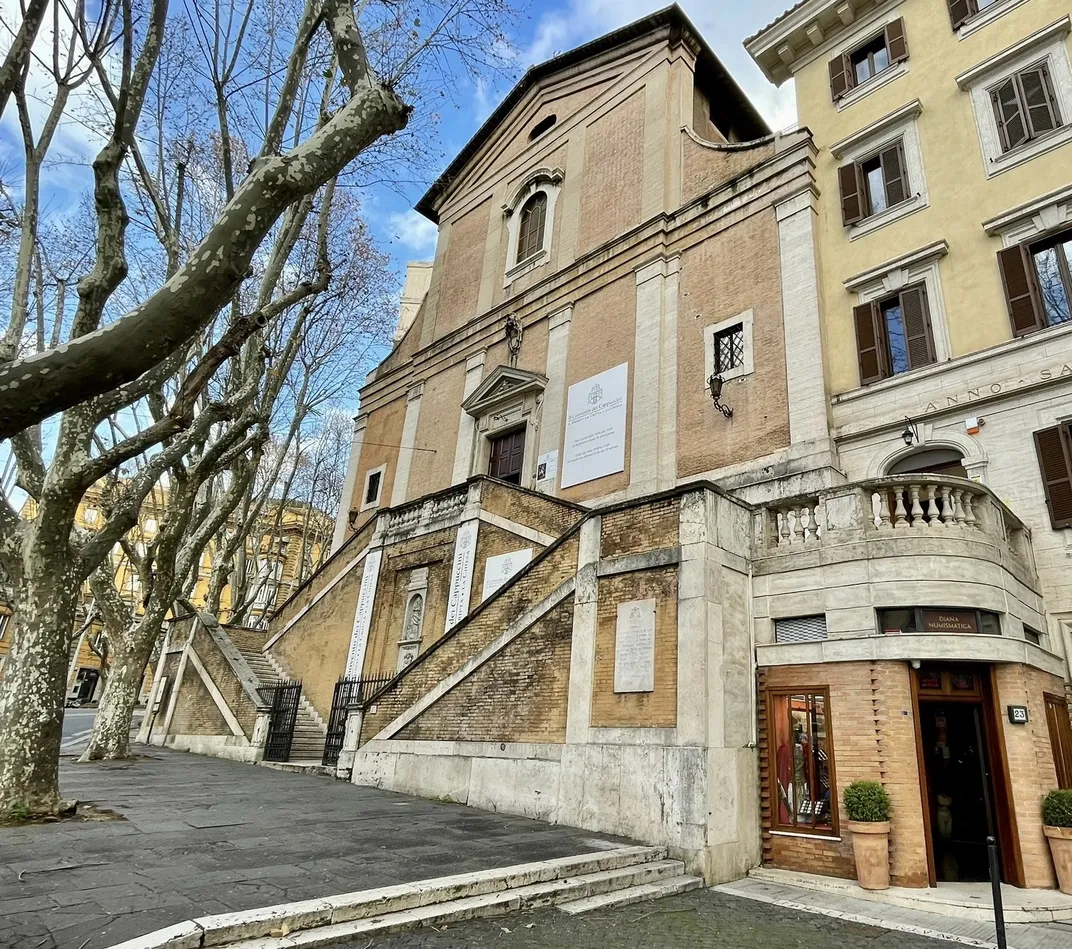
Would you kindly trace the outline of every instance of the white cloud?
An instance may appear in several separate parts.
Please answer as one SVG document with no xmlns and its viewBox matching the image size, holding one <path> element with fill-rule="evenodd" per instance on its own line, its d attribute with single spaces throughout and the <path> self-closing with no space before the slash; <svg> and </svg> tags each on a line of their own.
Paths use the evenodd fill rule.
<svg viewBox="0 0 1072 949">
<path fill-rule="evenodd" d="M 434 251 L 438 235 L 438 227 L 414 209 L 401 213 L 391 213 L 388 218 L 388 227 L 390 232 L 402 245 L 419 254 L 429 254 Z"/>
<path fill-rule="evenodd" d="M 796 122 L 795 96 L 792 82 L 776 89 L 762 74 L 743 48 L 744 39 L 764 26 L 792 5 L 793 0 L 751 0 L 746 4 L 736 0 L 678 0 L 683 9 L 773 129 L 782 129 Z M 567 0 L 563 8 L 543 14 L 537 22 L 532 40 L 521 59 L 526 66 L 540 62 L 665 7 L 667 0 Z"/>
</svg>

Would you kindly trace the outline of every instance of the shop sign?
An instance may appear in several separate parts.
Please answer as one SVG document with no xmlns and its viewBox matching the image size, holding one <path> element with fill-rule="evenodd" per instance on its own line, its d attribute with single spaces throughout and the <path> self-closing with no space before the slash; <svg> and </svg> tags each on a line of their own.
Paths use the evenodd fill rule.
<svg viewBox="0 0 1072 949">
<path fill-rule="evenodd" d="M 1028 709 L 1026 706 L 1009 705 L 1007 711 L 1009 722 L 1013 724 L 1025 724 L 1029 722 Z"/>
<path fill-rule="evenodd" d="M 975 611 L 927 610 L 922 610 L 921 615 L 923 632 L 934 633 L 979 633 L 978 617 Z"/>
</svg>

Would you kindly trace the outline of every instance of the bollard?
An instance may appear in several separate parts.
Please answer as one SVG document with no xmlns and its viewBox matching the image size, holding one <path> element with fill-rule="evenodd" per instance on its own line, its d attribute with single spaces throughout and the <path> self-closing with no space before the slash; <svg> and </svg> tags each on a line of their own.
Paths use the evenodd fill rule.
<svg viewBox="0 0 1072 949">
<path fill-rule="evenodd" d="M 1005 926 L 1000 886 L 1001 880 L 999 865 L 997 844 L 994 836 L 987 836 L 987 842 L 989 861 L 989 874 L 991 883 L 997 942 L 998 949 L 1007 949 Z"/>
</svg>

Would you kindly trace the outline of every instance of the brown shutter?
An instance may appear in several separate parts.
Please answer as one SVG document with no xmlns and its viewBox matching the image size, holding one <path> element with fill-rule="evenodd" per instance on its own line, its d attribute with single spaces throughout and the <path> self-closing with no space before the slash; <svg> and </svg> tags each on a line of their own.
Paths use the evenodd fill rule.
<svg viewBox="0 0 1072 949">
<path fill-rule="evenodd" d="M 933 335 L 926 298 L 925 289 L 921 287 L 913 287 L 900 292 L 900 302 L 905 331 L 906 345 L 912 369 L 935 362 Z"/>
<path fill-rule="evenodd" d="M 899 62 L 908 58 L 908 47 L 904 27 L 904 22 L 901 17 L 885 25 L 885 39 L 889 57 L 891 63 Z"/>
<path fill-rule="evenodd" d="M 841 54 L 829 62 L 831 96 L 835 102 L 854 86 L 854 73 L 851 61 L 848 54 Z"/>
<path fill-rule="evenodd" d="M 1072 788 L 1072 722 L 1067 701 L 1056 695 L 1044 694 L 1044 698 L 1051 749 L 1055 767 L 1058 787 L 1065 789 Z"/>
<path fill-rule="evenodd" d="M 1033 262 L 1027 244 L 1021 244 L 1002 250 L 997 254 L 1014 336 L 1021 336 L 1045 327 L 1042 306 L 1037 286 Z"/>
<path fill-rule="evenodd" d="M 1007 152 L 1028 140 L 1028 126 L 1015 77 L 1010 77 L 992 90 L 991 97 L 1003 150 Z"/>
<path fill-rule="evenodd" d="M 972 16 L 973 12 L 970 0 L 948 0 L 948 2 L 953 29 L 956 29 Z"/>
<path fill-rule="evenodd" d="M 857 222 L 865 217 L 864 184 L 858 163 L 853 162 L 839 167 L 838 175 L 841 195 L 843 222 L 846 227 Z"/>
<path fill-rule="evenodd" d="M 909 198 L 909 190 L 901 145 L 900 143 L 882 152 L 880 158 L 886 190 L 887 206 L 891 207 Z"/>
<path fill-rule="evenodd" d="M 889 375 L 886 351 L 886 339 L 880 307 L 877 302 L 871 302 L 854 308 L 853 312 L 857 338 L 861 385 L 867 385 L 885 378 Z"/>
<path fill-rule="evenodd" d="M 1022 71 L 1018 76 L 1023 103 L 1026 113 L 1028 126 L 1032 135 L 1037 136 L 1057 128 L 1060 123 L 1052 97 L 1047 68 L 1043 65 Z"/>
<path fill-rule="evenodd" d="M 1072 448 L 1067 426 L 1060 426 L 1033 433 L 1048 508 L 1052 525 L 1056 529 L 1072 527 Z"/>
</svg>

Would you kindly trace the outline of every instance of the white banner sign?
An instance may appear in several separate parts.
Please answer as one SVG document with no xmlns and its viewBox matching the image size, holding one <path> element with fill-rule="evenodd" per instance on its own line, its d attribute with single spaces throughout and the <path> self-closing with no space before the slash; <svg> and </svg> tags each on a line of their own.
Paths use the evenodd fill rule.
<svg viewBox="0 0 1072 949">
<path fill-rule="evenodd" d="M 490 596 L 525 566 L 531 562 L 534 551 L 532 547 L 489 558 L 486 560 L 482 592 L 482 602 Z"/>
<path fill-rule="evenodd" d="M 615 647 L 614 692 L 654 692 L 654 669 L 655 615 L 656 603 L 654 599 L 618 603 Z"/>
<path fill-rule="evenodd" d="M 468 614 L 471 593 L 479 521 L 471 520 L 460 525 L 457 534 L 451 576 L 445 630 L 449 631 Z"/>
<path fill-rule="evenodd" d="M 382 548 L 377 547 L 368 551 L 365 557 L 359 595 L 346 667 L 346 677 L 351 678 L 361 677 L 364 659 L 382 556 Z"/>
<path fill-rule="evenodd" d="M 626 411 L 628 384 L 628 364 L 624 363 L 572 386 L 568 390 L 561 483 L 564 488 L 623 471 L 625 466 Z"/>
</svg>

